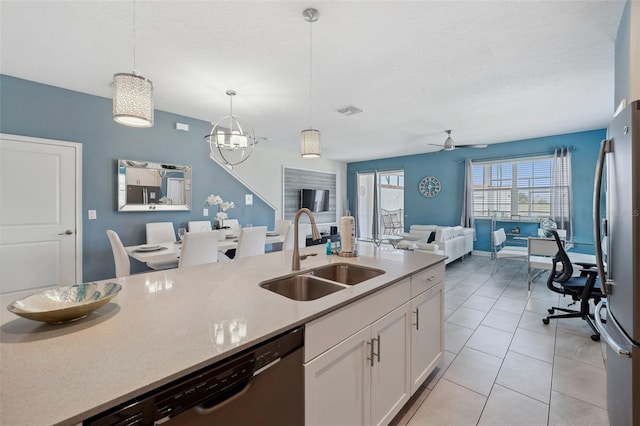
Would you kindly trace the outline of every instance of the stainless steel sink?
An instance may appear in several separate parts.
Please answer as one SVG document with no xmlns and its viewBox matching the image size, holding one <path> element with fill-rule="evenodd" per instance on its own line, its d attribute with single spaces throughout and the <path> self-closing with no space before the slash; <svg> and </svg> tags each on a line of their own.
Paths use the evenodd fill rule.
<svg viewBox="0 0 640 426">
<path fill-rule="evenodd" d="M 295 275 L 277 278 L 260 283 L 261 287 L 293 300 L 304 301 L 314 300 L 340 290 L 345 289 L 345 287 L 309 276 L 310 275 Z"/>
<path fill-rule="evenodd" d="M 345 263 L 336 263 L 316 268 L 310 271 L 310 275 L 341 283 L 347 285 L 354 285 L 386 273 L 383 270 L 357 265 Z"/>
</svg>

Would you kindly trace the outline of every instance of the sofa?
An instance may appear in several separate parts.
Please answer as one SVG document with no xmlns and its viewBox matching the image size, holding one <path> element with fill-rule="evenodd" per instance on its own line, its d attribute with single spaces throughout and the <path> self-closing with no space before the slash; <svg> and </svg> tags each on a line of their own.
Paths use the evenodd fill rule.
<svg viewBox="0 0 640 426">
<path fill-rule="evenodd" d="M 399 234 L 404 238 L 396 244 L 397 248 L 422 251 L 449 256 L 444 263 L 447 264 L 473 251 L 474 231 L 472 228 L 466 228 L 459 226 L 415 225 L 411 225 L 408 233 Z M 431 238 L 432 242 L 428 242 Z"/>
</svg>

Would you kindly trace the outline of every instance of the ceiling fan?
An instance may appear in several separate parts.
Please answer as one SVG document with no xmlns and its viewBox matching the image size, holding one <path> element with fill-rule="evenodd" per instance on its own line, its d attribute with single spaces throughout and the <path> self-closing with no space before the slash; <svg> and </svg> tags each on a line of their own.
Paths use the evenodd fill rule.
<svg viewBox="0 0 640 426">
<path fill-rule="evenodd" d="M 480 144 L 460 145 L 456 146 L 451 136 L 451 130 L 445 130 L 448 136 L 443 145 L 433 144 L 428 144 L 430 145 L 442 147 L 440 151 L 435 152 L 446 151 L 451 151 L 455 149 L 464 148 L 485 148 L 489 145 L 485 144 Z"/>
</svg>

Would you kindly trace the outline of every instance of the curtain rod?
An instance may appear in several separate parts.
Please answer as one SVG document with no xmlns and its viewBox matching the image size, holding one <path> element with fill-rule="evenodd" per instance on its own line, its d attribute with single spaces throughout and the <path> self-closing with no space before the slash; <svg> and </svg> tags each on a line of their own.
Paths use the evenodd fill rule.
<svg viewBox="0 0 640 426">
<path fill-rule="evenodd" d="M 361 170 L 355 170 L 350 173 L 364 173 L 383 172 L 404 171 L 404 167 L 400 166 L 397 167 L 381 169 Z"/>
<path fill-rule="evenodd" d="M 493 157 L 484 159 L 484 158 L 475 159 L 471 158 L 471 162 L 486 162 L 497 161 L 522 158 L 542 156 L 553 155 L 556 149 L 568 148 L 571 151 L 577 151 L 577 147 L 571 146 L 569 147 L 561 147 L 555 148 L 551 151 L 535 153 L 523 154 L 507 156 L 499 157 Z M 458 160 L 458 163 L 465 163 L 466 159 L 464 160 Z"/>
</svg>

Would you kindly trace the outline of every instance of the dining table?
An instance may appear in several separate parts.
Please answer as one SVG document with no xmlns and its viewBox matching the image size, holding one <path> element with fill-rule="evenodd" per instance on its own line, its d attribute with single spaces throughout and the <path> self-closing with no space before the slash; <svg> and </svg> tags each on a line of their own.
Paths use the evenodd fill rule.
<svg viewBox="0 0 640 426">
<path fill-rule="evenodd" d="M 152 269 L 166 269 L 172 267 L 177 267 L 182 247 L 181 241 L 158 243 L 153 245 L 145 244 L 124 247 L 127 253 L 132 258 L 146 264 Z M 237 248 L 238 242 L 238 236 L 228 235 L 224 240 L 220 240 L 218 244 L 218 250 L 223 252 L 229 250 Z M 284 242 L 284 236 L 274 232 L 268 231 L 266 236 L 265 245 Z"/>
</svg>

